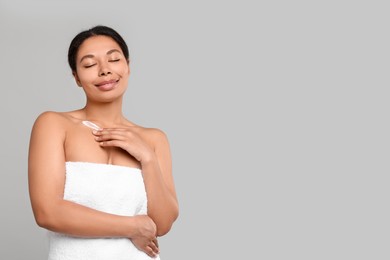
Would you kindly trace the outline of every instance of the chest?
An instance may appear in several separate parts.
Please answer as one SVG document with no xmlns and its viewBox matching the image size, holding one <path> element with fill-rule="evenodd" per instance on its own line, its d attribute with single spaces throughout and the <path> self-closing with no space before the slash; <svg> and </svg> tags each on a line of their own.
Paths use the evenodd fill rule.
<svg viewBox="0 0 390 260">
<path fill-rule="evenodd" d="M 114 147 L 101 147 L 97 141 L 96 142 L 95 137 L 92 133 L 92 130 L 82 126 L 76 126 L 67 131 L 66 138 L 64 143 L 64 147 L 65 157 L 66 161 L 83 162 L 91 162 L 109 164 L 125 165 L 126 166 L 139 168 L 140 166 L 138 161 L 131 155 L 120 148 Z"/>
</svg>

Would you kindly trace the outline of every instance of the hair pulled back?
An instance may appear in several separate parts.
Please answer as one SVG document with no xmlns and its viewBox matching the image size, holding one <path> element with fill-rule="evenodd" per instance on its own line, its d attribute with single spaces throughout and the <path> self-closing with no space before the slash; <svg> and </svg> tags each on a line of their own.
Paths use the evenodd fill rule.
<svg viewBox="0 0 390 260">
<path fill-rule="evenodd" d="M 86 30 L 81 32 L 74 37 L 70 44 L 68 52 L 68 62 L 72 72 L 76 72 L 76 59 L 78 51 L 82 43 L 87 39 L 94 36 L 106 36 L 112 38 L 120 47 L 126 59 L 129 60 L 129 53 L 128 48 L 126 43 L 120 34 L 111 28 L 106 26 L 99 25 Z"/>
</svg>

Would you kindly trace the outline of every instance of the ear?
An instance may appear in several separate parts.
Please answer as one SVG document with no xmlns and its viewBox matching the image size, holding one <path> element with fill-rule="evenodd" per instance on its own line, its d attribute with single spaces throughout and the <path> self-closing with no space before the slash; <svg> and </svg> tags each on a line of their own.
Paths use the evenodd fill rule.
<svg viewBox="0 0 390 260">
<path fill-rule="evenodd" d="M 72 73 L 75 79 L 76 83 L 79 87 L 82 87 L 80 80 L 76 72 L 74 72 Z"/>
</svg>

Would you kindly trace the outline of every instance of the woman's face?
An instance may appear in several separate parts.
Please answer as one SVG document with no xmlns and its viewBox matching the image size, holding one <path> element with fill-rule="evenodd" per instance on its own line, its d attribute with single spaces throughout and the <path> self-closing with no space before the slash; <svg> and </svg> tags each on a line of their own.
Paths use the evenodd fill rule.
<svg viewBox="0 0 390 260">
<path fill-rule="evenodd" d="M 127 87 L 130 70 L 129 65 L 120 47 L 112 38 L 105 36 L 93 36 L 84 41 L 79 48 L 76 58 L 76 73 L 74 74 L 77 84 L 83 88 L 88 98 L 100 102 L 108 102 L 123 95 Z"/>
</svg>

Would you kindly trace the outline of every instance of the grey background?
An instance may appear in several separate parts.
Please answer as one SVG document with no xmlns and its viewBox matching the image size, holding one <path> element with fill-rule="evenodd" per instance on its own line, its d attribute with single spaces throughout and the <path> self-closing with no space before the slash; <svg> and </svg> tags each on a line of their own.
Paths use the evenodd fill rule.
<svg viewBox="0 0 390 260">
<path fill-rule="evenodd" d="M 85 99 L 82 92 L 74 83 L 66 62 L 67 47 L 76 33 L 97 24 L 112 26 L 122 34 L 130 47 L 132 75 L 125 101 L 124 111 L 128 118 L 139 124 L 163 129 L 170 139 L 173 155 L 174 171 L 181 211 L 180 216 L 170 233 L 161 239 L 161 259 L 389 259 L 389 130 L 389 19 L 387 1 L 63 1 L 0 1 L 1 141 L 0 188 L 1 214 L 0 259 L 45 259 L 47 247 L 45 231 L 36 226 L 30 207 L 27 186 L 27 156 L 30 131 L 36 117 L 45 110 L 66 111 L 83 107 Z"/>
</svg>

